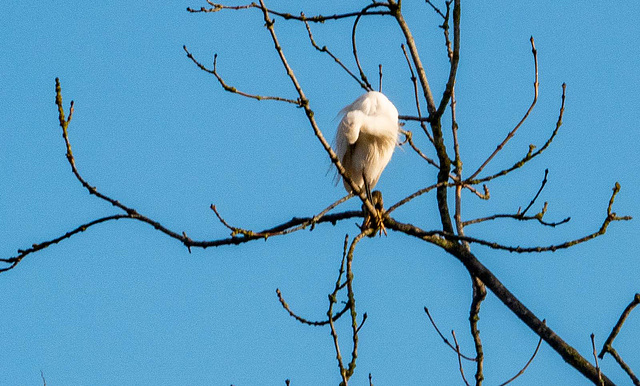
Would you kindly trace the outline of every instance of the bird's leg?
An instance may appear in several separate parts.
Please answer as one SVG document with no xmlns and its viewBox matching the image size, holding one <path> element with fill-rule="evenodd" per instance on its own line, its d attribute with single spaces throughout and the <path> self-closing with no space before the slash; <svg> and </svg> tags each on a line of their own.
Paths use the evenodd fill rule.
<svg viewBox="0 0 640 386">
<path fill-rule="evenodd" d="M 375 229 L 379 231 L 380 236 L 384 231 L 385 237 L 387 234 L 384 224 L 383 217 L 384 210 L 383 207 L 383 201 L 381 192 L 376 190 L 371 193 L 370 199 L 373 205 L 376 210 L 373 214 L 369 212 L 365 205 L 362 206 L 363 211 L 365 214 L 365 218 L 361 228 L 363 230 L 367 229 L 372 227 L 372 222 L 375 221 Z M 369 236 L 374 238 L 375 232 Z"/>
</svg>

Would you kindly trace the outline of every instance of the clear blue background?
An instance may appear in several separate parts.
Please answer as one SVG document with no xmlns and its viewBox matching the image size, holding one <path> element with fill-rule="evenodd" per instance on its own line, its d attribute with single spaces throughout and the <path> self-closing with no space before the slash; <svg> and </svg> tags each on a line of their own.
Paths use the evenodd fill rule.
<svg viewBox="0 0 640 386">
<path fill-rule="evenodd" d="M 74 178 L 65 159 L 54 99 L 54 77 L 61 77 L 65 105 L 77 101 L 70 136 L 79 170 L 98 190 L 195 239 L 218 239 L 229 235 L 208 207 L 214 202 L 228 222 L 256 231 L 298 216 L 313 215 L 345 193 L 327 176 L 328 160 L 301 110 L 282 103 L 250 100 L 222 91 L 213 76 L 198 70 L 181 49 L 184 44 L 207 65 L 218 52 L 218 68 L 229 84 L 251 93 L 297 97 L 280 64 L 258 10 L 189 15 L 184 8 L 206 6 L 205 1 L 133 2 L 28 2 L 5 0 L 0 7 L 0 244 L 3 257 L 13 256 L 16 250 L 52 238 L 93 219 L 116 212 L 108 204 L 88 195 Z M 15 270 L 0 275 L 0 385 L 41 385 L 41 369 L 49 385 L 282 385 L 287 377 L 296 385 L 338 384 L 339 377 L 329 329 L 301 326 L 279 306 L 274 289 L 279 288 L 295 311 L 311 319 L 323 319 L 339 264 L 344 236 L 358 233 L 353 220 L 234 247 L 188 251 L 181 245 L 140 222 L 121 221 L 104 224 L 25 259 Z M 496 172 L 524 156 L 530 143 L 542 145 L 555 126 L 563 81 L 568 84 L 564 125 L 550 149 L 527 167 L 489 185 L 492 197 L 487 203 L 465 193 L 464 219 L 498 213 L 512 213 L 529 202 L 549 167 L 549 182 L 534 209 L 549 201 L 548 221 L 571 216 L 573 221 L 554 230 L 508 220 L 467 227 L 467 234 L 513 245 L 546 245 L 586 235 L 600 228 L 614 182 L 623 186 L 613 209 L 621 215 L 638 215 L 638 151 L 640 35 L 638 2 L 632 0 L 603 3 L 541 1 L 528 3 L 487 1 L 463 3 L 461 60 L 457 88 L 461 146 L 467 175 L 478 167 L 522 116 L 532 98 L 533 66 L 528 37 L 535 36 L 540 66 L 540 98 L 532 117 L 485 172 Z M 354 265 L 358 312 L 370 315 L 361 333 L 354 385 L 365 385 L 370 371 L 376 385 L 461 384 L 456 355 L 440 341 L 421 308 L 428 306 L 443 331 L 455 330 L 465 353 L 474 352 L 467 321 L 471 293 L 469 276 L 459 262 L 429 244 L 390 231 L 389 236 L 361 242 Z M 519 255 L 473 246 L 476 255 L 533 311 L 586 357 L 592 359 L 589 335 L 594 332 L 599 349 L 625 306 L 640 289 L 640 260 L 637 253 L 638 222 L 613 223 L 605 236 L 557 253 Z M 279 19 L 274 27 L 328 139 L 334 135 L 336 113 L 363 91 L 327 57 L 310 47 L 303 24 Z M 484 344 L 486 385 L 498 384 L 514 375 L 532 354 L 538 338 L 490 293 L 483 305 L 480 324 Z M 400 47 L 401 34 L 390 18 L 371 17 L 363 20 L 357 34 L 361 59 L 369 78 L 375 81 L 379 62 L 384 66 L 383 90 L 403 114 L 415 114 L 412 87 Z M 405 1 L 405 14 L 417 40 L 435 95 L 440 98 L 448 67 L 438 16 L 421 1 Z M 434 181 L 436 172 L 407 148 L 398 149 L 378 185 L 389 204 Z M 545 344 L 517 385 L 581 385 L 589 383 Z M 311 25 L 319 45 L 326 45 L 354 69 L 350 51 L 351 20 Z M 640 315 L 635 311 L 613 345 L 634 369 L 640 371 Z M 269 1 L 267 5 L 282 11 L 332 14 L 356 9 L 369 3 Z M 434 195 L 425 195 L 394 214 L 429 230 L 438 228 Z M 621 385 L 630 381 L 609 356 L 601 363 L 605 373 Z M 338 322 L 345 356 L 350 350 L 348 320 Z M 354 199 L 341 209 L 359 208 Z M 471 380 L 474 366 L 467 364 L 466 373 Z M 416 124 L 405 126 L 419 134 Z"/>
</svg>

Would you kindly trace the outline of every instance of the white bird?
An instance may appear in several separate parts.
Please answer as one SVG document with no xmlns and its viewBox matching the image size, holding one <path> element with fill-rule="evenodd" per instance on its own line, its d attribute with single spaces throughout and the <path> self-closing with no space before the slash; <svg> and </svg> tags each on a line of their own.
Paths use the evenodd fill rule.
<svg viewBox="0 0 640 386">
<path fill-rule="evenodd" d="M 342 117 L 337 129 L 335 140 L 336 153 L 346 171 L 346 173 L 360 189 L 364 189 L 369 199 L 372 198 L 371 191 L 377 183 L 382 172 L 390 160 L 397 142 L 399 127 L 397 109 L 383 93 L 371 91 L 362 95 L 349 105 L 342 109 L 339 113 Z M 343 181 L 346 191 L 351 194 L 352 189 L 347 182 Z M 338 174 L 336 183 L 340 179 Z"/>
</svg>

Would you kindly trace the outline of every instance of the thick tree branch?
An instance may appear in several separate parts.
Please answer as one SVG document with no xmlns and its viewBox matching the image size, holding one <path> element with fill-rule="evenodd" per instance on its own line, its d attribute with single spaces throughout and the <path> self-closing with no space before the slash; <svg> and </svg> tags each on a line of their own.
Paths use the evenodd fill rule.
<svg viewBox="0 0 640 386">
<path fill-rule="evenodd" d="M 554 349 L 564 360 L 590 380 L 597 382 L 599 378 L 595 367 L 576 350 L 561 338 L 542 321 L 519 301 L 499 280 L 492 272 L 488 269 L 469 251 L 460 245 L 447 239 L 439 238 L 432 232 L 426 232 L 413 225 L 400 223 L 387 217 L 384 225 L 389 229 L 396 230 L 440 246 L 459 260 L 471 274 L 479 278 L 509 309 L 531 329 Z M 615 385 L 606 376 L 601 375 L 606 386 Z"/>
</svg>

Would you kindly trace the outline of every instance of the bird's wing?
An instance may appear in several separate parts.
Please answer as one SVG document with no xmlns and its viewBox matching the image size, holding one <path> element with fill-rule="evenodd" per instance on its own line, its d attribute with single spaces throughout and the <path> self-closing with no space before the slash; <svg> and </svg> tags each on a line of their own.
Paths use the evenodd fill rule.
<svg viewBox="0 0 640 386">
<path fill-rule="evenodd" d="M 358 140 L 363 122 L 362 113 L 358 111 L 350 111 L 345 114 L 339 124 L 336 136 L 336 148 L 339 158 L 342 159 L 349 146 L 354 144 Z"/>
</svg>

